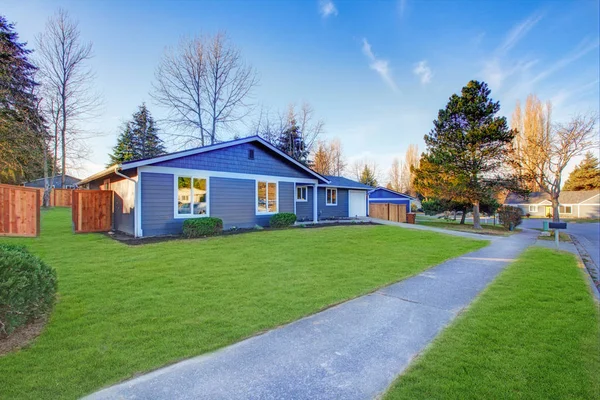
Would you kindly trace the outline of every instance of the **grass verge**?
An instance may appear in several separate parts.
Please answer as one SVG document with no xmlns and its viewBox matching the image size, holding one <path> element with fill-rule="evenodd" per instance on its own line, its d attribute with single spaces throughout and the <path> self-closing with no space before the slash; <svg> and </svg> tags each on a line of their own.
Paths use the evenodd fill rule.
<svg viewBox="0 0 600 400">
<path fill-rule="evenodd" d="M 592 298 L 583 273 L 573 255 L 542 248 L 529 248 L 519 260 L 508 267 L 465 313 L 460 316 L 397 381 L 387 393 L 385 399 L 550 399 L 597 399 L 600 392 L 600 323 L 597 302 Z"/>
<path fill-rule="evenodd" d="M 482 229 L 480 230 L 474 230 L 472 222 L 465 222 L 465 224 L 459 224 L 460 221 L 446 220 L 438 220 L 421 218 L 416 220 L 417 224 L 422 225 L 446 229 L 479 234 L 501 236 L 509 236 L 519 231 L 520 230 L 510 231 L 499 224 L 495 225 L 481 223 Z"/>
<path fill-rule="evenodd" d="M 220 348 L 254 334 L 300 318 L 335 303 L 367 293 L 379 287 L 415 274 L 442 261 L 485 246 L 486 242 L 377 225 L 270 231 L 198 240 L 177 240 L 137 246 L 127 246 L 100 234 L 75 235 L 71 232 L 70 209 L 55 209 L 43 212 L 41 237 L 28 239 L 6 238 L 1 240 L 24 244 L 57 270 L 59 282 L 59 300 L 43 333 L 28 347 L 0 357 L 0 397 L 10 399 L 40 399 L 75 398 L 130 377 L 176 361 Z"/>
</svg>

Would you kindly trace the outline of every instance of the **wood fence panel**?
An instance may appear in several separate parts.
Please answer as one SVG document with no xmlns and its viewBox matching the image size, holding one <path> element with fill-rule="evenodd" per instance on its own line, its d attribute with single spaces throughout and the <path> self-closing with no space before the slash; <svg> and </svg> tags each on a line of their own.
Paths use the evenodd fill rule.
<svg viewBox="0 0 600 400">
<path fill-rule="evenodd" d="M 18 186 L 0 184 L 0 236 L 19 236 L 34 237 L 39 235 L 40 229 L 40 193 L 37 189 Z"/>
<path fill-rule="evenodd" d="M 72 199 L 73 189 L 52 189 L 51 196 L 51 205 L 58 207 L 72 207 Z"/>
<path fill-rule="evenodd" d="M 75 233 L 102 232 L 109 231 L 112 227 L 113 190 L 74 190 L 72 194 L 72 219 Z"/>
<path fill-rule="evenodd" d="M 406 206 L 404 205 L 398 205 L 398 222 L 403 222 L 403 223 L 407 222 L 406 211 Z"/>
</svg>

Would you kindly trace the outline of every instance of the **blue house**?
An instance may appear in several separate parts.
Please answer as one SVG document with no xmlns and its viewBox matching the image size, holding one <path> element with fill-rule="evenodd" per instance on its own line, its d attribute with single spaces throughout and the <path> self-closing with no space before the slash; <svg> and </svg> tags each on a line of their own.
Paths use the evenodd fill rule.
<svg viewBox="0 0 600 400">
<path fill-rule="evenodd" d="M 271 215 L 283 212 L 296 213 L 298 221 L 315 222 L 319 220 L 368 216 L 367 191 L 373 188 L 345 178 L 322 176 L 289 156 L 258 136 L 245 138 L 164 155 L 153 158 L 121 163 L 82 180 L 78 185 L 92 189 L 114 190 L 114 200 L 113 229 L 139 237 L 178 234 L 182 231 L 183 221 L 190 218 L 217 217 L 223 219 L 224 229 L 239 228 L 251 228 L 257 225 L 268 226 Z"/>
<path fill-rule="evenodd" d="M 380 203 L 405 204 L 406 208 L 407 213 L 411 212 L 411 205 L 416 199 L 408 195 L 398 192 L 382 187 L 378 187 L 373 189 L 368 192 L 368 200 L 369 204 Z"/>
</svg>

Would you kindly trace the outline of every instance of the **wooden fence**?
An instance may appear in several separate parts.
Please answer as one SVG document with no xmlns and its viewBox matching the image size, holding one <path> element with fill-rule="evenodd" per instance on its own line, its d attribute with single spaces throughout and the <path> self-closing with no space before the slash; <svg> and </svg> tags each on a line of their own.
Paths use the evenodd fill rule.
<svg viewBox="0 0 600 400">
<path fill-rule="evenodd" d="M 23 236 L 34 237 L 39 235 L 40 229 L 40 193 L 37 189 L 18 186 L 0 184 L 0 236 Z"/>
<path fill-rule="evenodd" d="M 74 189 L 52 189 L 50 193 L 48 206 L 53 207 L 53 206 L 60 207 L 72 207 L 72 196 Z M 40 193 L 40 205 L 43 205 L 44 188 L 36 188 Z"/>
<path fill-rule="evenodd" d="M 407 222 L 406 215 L 406 205 L 402 204 L 382 203 L 369 203 L 369 216 L 373 218 L 381 219 L 386 220 L 397 222 Z"/>
<path fill-rule="evenodd" d="M 72 220 L 75 233 L 100 232 L 110 231 L 112 225 L 113 191 L 109 190 L 74 190 L 72 204 Z"/>
</svg>

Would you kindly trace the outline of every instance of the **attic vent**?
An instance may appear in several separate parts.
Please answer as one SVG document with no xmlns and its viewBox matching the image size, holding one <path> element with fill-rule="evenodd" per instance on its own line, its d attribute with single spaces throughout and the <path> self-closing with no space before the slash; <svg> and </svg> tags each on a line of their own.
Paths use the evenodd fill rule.
<svg viewBox="0 0 600 400">
<path fill-rule="evenodd" d="M 255 156 L 254 151 L 254 149 L 249 149 L 248 152 L 248 159 L 250 160 L 254 160 Z"/>
</svg>

